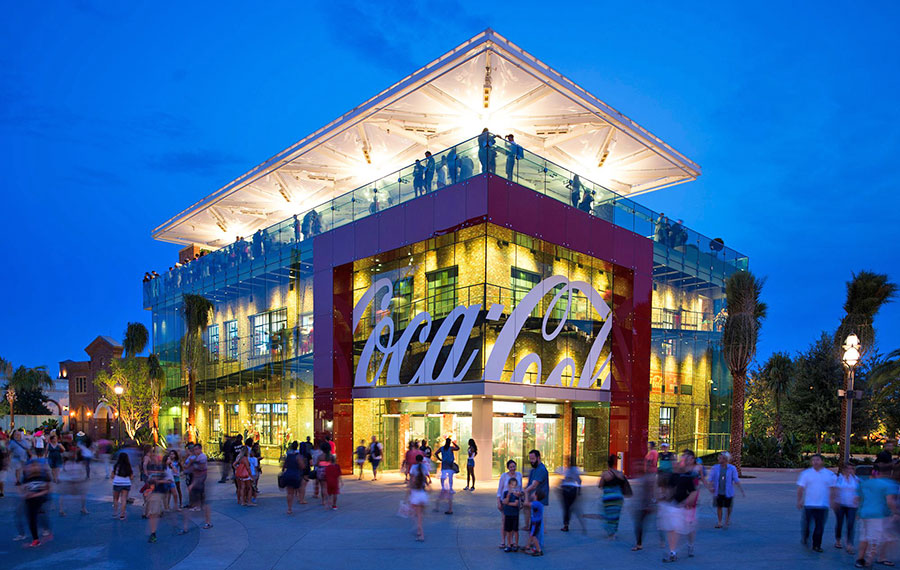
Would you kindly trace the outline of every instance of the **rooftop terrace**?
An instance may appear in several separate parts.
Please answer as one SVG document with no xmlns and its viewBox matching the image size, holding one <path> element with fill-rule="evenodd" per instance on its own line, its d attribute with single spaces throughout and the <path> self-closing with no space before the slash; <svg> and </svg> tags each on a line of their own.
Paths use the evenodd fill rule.
<svg viewBox="0 0 900 570">
<path fill-rule="evenodd" d="M 167 298 L 178 303 L 182 293 L 223 290 L 271 272 L 282 273 L 288 278 L 294 270 L 283 263 L 284 255 L 291 251 L 294 266 L 305 267 L 311 263 L 311 237 L 356 221 L 448 186 L 488 172 L 560 201 L 654 241 L 654 274 L 680 280 L 679 286 L 690 289 L 724 285 L 724 279 L 734 271 L 747 269 L 748 258 L 723 244 L 722 240 L 708 237 L 682 225 L 661 218 L 660 214 L 529 151 L 491 133 L 489 146 L 479 145 L 479 137 L 474 137 L 434 155 L 434 172 L 429 180 L 425 173 L 425 162 L 410 165 L 257 232 L 172 270 L 144 283 L 144 307 L 148 308 Z"/>
</svg>

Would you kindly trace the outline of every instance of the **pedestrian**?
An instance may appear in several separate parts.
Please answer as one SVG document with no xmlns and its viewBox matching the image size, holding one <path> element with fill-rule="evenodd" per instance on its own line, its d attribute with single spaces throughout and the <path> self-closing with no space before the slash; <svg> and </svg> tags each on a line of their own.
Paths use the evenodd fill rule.
<svg viewBox="0 0 900 570">
<path fill-rule="evenodd" d="M 437 450 L 436 457 L 441 463 L 441 493 L 439 498 L 436 502 L 435 511 L 439 510 L 441 500 L 447 500 L 448 507 L 444 514 L 453 515 L 453 476 L 457 473 L 459 468 L 455 461 L 455 457 L 454 452 L 459 451 L 459 446 L 448 437 L 447 437 L 444 445 Z"/>
<path fill-rule="evenodd" d="M 746 496 L 743 488 L 740 483 L 737 468 L 729 463 L 731 456 L 729 452 L 723 452 L 718 455 L 718 463 L 710 469 L 708 487 L 713 496 L 717 514 L 717 523 L 714 528 L 729 528 L 733 508 L 734 486 L 738 487 L 743 497 Z M 726 515 L 724 524 L 722 518 L 724 508 Z"/>
<path fill-rule="evenodd" d="M 859 549 L 855 565 L 858 569 L 872 565 L 873 561 L 886 566 L 894 566 L 894 562 L 886 558 L 886 549 L 881 550 L 882 559 L 878 559 L 879 548 L 892 539 L 891 518 L 893 514 L 893 525 L 900 517 L 900 506 L 897 501 L 898 484 L 889 477 L 891 472 L 883 461 L 875 465 L 870 479 L 861 482 L 859 488 L 860 501 L 859 508 L 860 526 Z"/>
<path fill-rule="evenodd" d="M 179 455 L 177 449 L 173 447 L 167 452 L 167 469 L 171 474 L 172 482 L 171 487 L 172 497 L 176 502 L 176 508 L 180 510 L 183 500 L 181 485 L 181 479 L 182 467 Z"/>
<path fill-rule="evenodd" d="M 582 479 L 581 478 L 581 471 L 576 465 L 574 456 L 568 456 L 568 465 L 563 471 L 563 480 L 560 485 L 560 490 L 563 508 L 563 526 L 560 531 L 568 532 L 571 516 L 576 506 L 576 502 L 581 492 Z M 579 516 L 583 530 L 586 528 L 583 519 Z"/>
<path fill-rule="evenodd" d="M 330 452 L 330 447 L 327 442 L 320 443 L 320 452 L 315 467 L 315 472 L 317 484 L 317 488 L 320 492 L 322 504 L 323 508 L 328 508 L 327 502 L 328 496 L 328 491 L 326 475 L 326 468 L 331 464 L 332 458 Z"/>
<path fill-rule="evenodd" d="M 417 530 L 416 540 L 422 542 L 425 538 L 424 534 L 423 523 L 424 510 L 428 502 L 427 487 L 429 480 L 429 474 L 425 464 L 423 455 L 416 455 L 416 464 L 410 468 L 410 475 L 408 483 L 408 501 L 415 515 Z"/>
<path fill-rule="evenodd" d="M 836 515 L 835 536 L 835 548 L 840 549 L 845 546 L 848 553 L 853 554 L 854 530 L 859 502 L 859 479 L 855 474 L 854 466 L 848 463 L 842 468 L 835 479 L 832 508 Z M 847 530 L 845 544 L 841 543 L 845 521 Z"/>
<path fill-rule="evenodd" d="M 426 151 L 425 154 L 424 186 L 424 192 L 427 193 L 432 191 L 432 184 L 435 172 L 435 160 L 430 151 Z"/>
<path fill-rule="evenodd" d="M 519 514 L 522 504 L 522 495 L 519 484 L 519 480 L 515 478 L 510 478 L 507 483 L 507 489 L 504 493 L 500 501 L 502 507 L 503 521 L 503 533 L 504 552 L 517 552 L 519 548 Z"/>
<path fill-rule="evenodd" d="M 658 467 L 657 463 L 659 454 L 656 448 L 656 443 L 651 440 L 648 444 L 648 451 L 644 459 L 644 465 L 642 473 L 651 474 L 656 474 Z"/>
<path fill-rule="evenodd" d="M 262 472 L 262 466 L 260 460 L 260 449 L 259 444 L 255 442 L 251 448 L 248 458 L 251 474 L 251 494 L 250 496 L 251 506 L 256 506 L 256 499 L 258 495 L 258 482 Z"/>
<path fill-rule="evenodd" d="M 155 445 L 148 454 L 149 460 L 146 465 L 147 483 L 147 491 L 145 492 L 146 512 L 148 519 L 149 537 L 147 542 L 154 543 L 158 541 L 156 533 L 164 505 L 164 498 L 169 494 L 169 488 L 165 480 L 165 462 L 159 449 Z"/>
<path fill-rule="evenodd" d="M 529 453 L 529 460 L 532 468 L 528 476 L 528 484 L 525 490 L 526 501 L 530 501 L 530 497 L 537 496 L 537 492 L 540 491 L 540 499 L 538 499 L 545 507 L 549 506 L 549 474 L 547 469 L 541 460 L 541 452 L 533 448 Z M 543 550 L 543 532 L 541 532 L 541 541 L 540 546 Z M 529 509 L 525 511 L 529 516 L 533 511 Z M 530 520 L 526 520 L 526 527 L 530 527 Z"/>
<path fill-rule="evenodd" d="M 437 189 L 444 188 L 447 184 L 447 155 L 442 155 L 436 171 L 437 177 Z"/>
<path fill-rule="evenodd" d="M 50 468 L 38 449 L 29 452 L 29 457 L 25 462 L 22 468 L 22 481 L 24 488 L 24 506 L 32 541 L 29 546 L 36 547 L 41 544 L 38 532 L 38 518 L 42 508 L 49 496 L 51 477 Z M 53 537 L 48 533 L 48 541 Z"/>
<path fill-rule="evenodd" d="M 645 457 L 644 462 L 637 462 L 635 472 L 640 476 L 640 483 L 638 487 L 637 495 L 632 502 L 634 510 L 634 521 L 635 543 L 631 551 L 638 551 L 642 550 L 642 542 L 644 530 L 647 518 L 652 515 L 655 509 L 655 492 L 658 481 L 656 472 L 646 472 L 642 470 L 649 468 L 651 461 Z M 653 460 L 653 468 L 656 469 L 656 464 Z"/>
<path fill-rule="evenodd" d="M 530 525 L 529 540 L 526 548 L 525 553 L 534 556 L 543 556 L 543 525 L 544 505 L 543 501 L 545 498 L 541 489 L 537 488 L 533 493 L 530 502 Z"/>
<path fill-rule="evenodd" d="M 55 483 L 59 483 L 59 472 L 63 462 L 63 457 L 64 447 L 58 440 L 57 436 L 55 433 L 50 436 L 46 451 L 49 466 L 51 470 L 52 480 Z"/>
<path fill-rule="evenodd" d="M 660 444 L 660 451 L 658 455 L 658 473 L 662 474 L 663 477 L 668 477 L 673 471 L 673 467 L 677 458 L 674 453 L 669 450 L 669 444 L 665 442 Z"/>
<path fill-rule="evenodd" d="M 58 504 L 58 512 L 61 517 L 66 516 L 64 505 L 64 497 L 70 496 L 79 498 L 81 507 L 80 512 L 85 515 L 89 514 L 86 508 L 86 480 L 84 467 L 76 462 L 76 452 L 63 454 L 63 466 L 59 475 Z"/>
<path fill-rule="evenodd" d="M 494 154 L 494 149 L 495 141 L 494 136 L 490 133 L 488 128 L 484 128 L 481 134 L 477 136 L 478 148 L 478 156 L 480 163 L 482 173 L 493 172 Z"/>
<path fill-rule="evenodd" d="M 301 466 L 301 461 L 302 457 L 298 450 L 298 445 L 295 440 L 290 445 L 282 464 L 282 470 L 278 485 L 286 489 L 287 510 L 286 514 L 293 515 L 293 505 L 304 478 Z"/>
<path fill-rule="evenodd" d="M 499 481 L 497 495 L 497 507 L 501 514 L 501 543 L 498 548 L 504 549 L 509 545 L 506 540 L 505 521 L 505 516 L 502 501 L 505 492 L 508 490 L 510 481 L 515 480 L 517 489 L 521 492 L 523 488 L 522 481 L 522 473 L 517 471 L 517 463 L 511 459 L 506 462 L 507 471 L 502 474 Z"/>
<path fill-rule="evenodd" d="M 356 457 L 356 464 L 359 470 L 359 475 L 358 480 L 363 480 L 364 468 L 367 452 L 366 448 L 365 439 L 360 439 L 360 445 L 356 449 L 355 455 Z"/>
<path fill-rule="evenodd" d="M 91 469 L 91 464 L 93 460 L 94 453 L 92 449 L 92 440 L 82 432 L 78 432 L 83 435 L 80 440 L 76 440 L 77 454 L 78 461 L 84 466 L 84 470 L 86 475 L 86 479 L 90 479 Z"/>
<path fill-rule="evenodd" d="M 625 495 L 625 487 L 628 483 L 624 473 L 614 468 L 619 458 L 614 454 L 610 454 L 607 461 L 608 467 L 602 474 L 597 485 L 602 489 L 602 501 L 606 533 L 608 538 L 614 538 L 617 533 Z"/>
<path fill-rule="evenodd" d="M 698 483 L 693 452 L 685 450 L 682 455 L 682 460 L 672 466 L 672 472 L 668 475 L 664 486 L 665 494 L 660 501 L 658 523 L 660 530 L 666 533 L 667 542 L 669 553 L 663 558 L 663 562 L 675 562 L 677 558 L 677 551 L 681 535 L 688 535 L 688 557 L 694 557 L 693 538 L 696 527 L 696 507 L 698 495 Z"/>
<path fill-rule="evenodd" d="M 812 550 L 819 553 L 823 552 L 822 545 L 822 539 L 832 493 L 836 480 L 834 473 L 824 468 L 824 461 L 821 455 L 816 454 L 811 457 L 811 467 L 803 471 L 800 475 L 797 482 L 797 508 L 803 511 L 802 533 L 801 543 L 807 547 L 810 531 L 810 523 L 814 526 L 812 534 Z"/>
<path fill-rule="evenodd" d="M 408 449 L 405 453 L 401 466 L 401 471 L 405 477 L 405 482 L 408 482 L 409 478 L 409 471 L 412 466 L 416 464 L 416 457 L 420 452 L 418 449 L 418 442 L 414 440 L 408 443 Z"/>
<path fill-rule="evenodd" d="M 10 459 L 11 467 L 14 472 L 16 485 L 19 485 L 23 480 L 23 469 L 30 456 L 31 445 L 24 437 L 23 431 L 20 429 L 13 432 L 9 447 Z"/>
<path fill-rule="evenodd" d="M 456 149 L 456 147 L 451 147 L 447 154 L 446 160 L 447 168 L 447 176 L 450 184 L 455 184 L 459 178 L 459 161 Z"/>
<path fill-rule="evenodd" d="M 413 185 L 415 198 L 425 194 L 425 183 L 424 181 L 425 169 L 420 159 L 416 159 L 413 169 Z"/>
<path fill-rule="evenodd" d="M 473 438 L 468 440 L 467 459 L 467 482 L 464 490 L 475 491 L 475 458 L 478 452 L 476 443 Z M 471 485 L 468 483 L 471 478 Z"/>
<path fill-rule="evenodd" d="M 337 510 L 337 498 L 340 493 L 340 488 L 343 486 L 342 473 L 341 469 L 334 455 L 329 455 L 329 461 L 324 470 L 325 485 L 327 493 L 331 498 L 331 510 Z"/>
<path fill-rule="evenodd" d="M 431 447 L 428 443 L 426 439 L 422 439 L 420 446 L 420 450 L 422 451 L 424 458 L 424 462 L 429 473 L 435 472 L 434 471 L 432 460 L 433 451 Z"/>
<path fill-rule="evenodd" d="M 213 526 L 210 519 L 210 509 L 205 496 L 208 471 L 208 458 L 202 450 L 202 444 L 196 442 L 191 449 L 191 453 L 190 462 L 186 462 L 186 470 L 189 469 L 191 474 L 191 481 L 188 487 L 188 494 L 190 503 L 192 508 L 199 508 L 204 511 L 205 519 L 205 523 L 202 528 L 210 530 Z M 188 525 L 191 509 L 183 509 L 183 526 L 179 534 L 186 534 L 188 531 Z"/>
<path fill-rule="evenodd" d="M 242 447 L 237 458 L 233 463 L 234 476 L 237 489 L 237 497 L 238 505 L 243 506 L 250 506 L 250 500 L 252 477 L 248 455 L 248 448 Z"/>
<path fill-rule="evenodd" d="M 514 174 L 517 160 L 524 158 L 524 152 L 521 146 L 514 141 L 514 135 L 511 133 L 506 136 L 507 143 L 506 162 L 505 166 L 506 170 L 506 178 L 511 181 L 514 181 Z"/>
<path fill-rule="evenodd" d="M 375 434 L 371 438 L 371 443 L 368 449 L 368 454 L 369 460 L 372 466 L 373 476 L 373 481 L 377 481 L 377 472 L 383 456 L 383 448 L 381 443 L 377 441 Z"/>
<path fill-rule="evenodd" d="M 122 521 L 126 520 L 126 508 L 128 496 L 132 484 L 133 470 L 127 454 L 123 453 L 119 453 L 115 464 L 112 471 L 113 479 L 113 519 L 117 518 Z"/>
</svg>

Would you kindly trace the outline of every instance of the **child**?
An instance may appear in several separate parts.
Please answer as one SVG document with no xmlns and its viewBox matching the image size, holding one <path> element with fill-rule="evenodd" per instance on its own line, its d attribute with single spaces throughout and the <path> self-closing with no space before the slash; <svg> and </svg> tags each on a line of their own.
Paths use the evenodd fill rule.
<svg viewBox="0 0 900 570">
<path fill-rule="evenodd" d="M 514 478 L 509 480 L 508 486 L 508 490 L 504 492 L 502 500 L 504 519 L 504 542 L 508 545 L 504 548 L 504 552 L 518 552 L 519 531 L 519 510 L 521 506 L 521 494 L 518 488 L 518 481 Z"/>
<path fill-rule="evenodd" d="M 367 448 L 365 443 L 365 439 L 360 439 L 360 445 L 356 449 L 356 463 L 359 469 L 359 480 L 362 480 L 363 476 L 363 471 L 366 459 L 367 453 Z"/>
<path fill-rule="evenodd" d="M 261 474 L 261 470 L 259 458 L 254 450 L 249 456 L 249 460 L 251 476 L 250 501 L 251 501 L 248 506 L 256 506 L 256 499 L 258 495 L 258 481 Z"/>
<path fill-rule="evenodd" d="M 340 491 L 340 487 L 342 486 L 342 474 L 341 469 L 338 463 L 332 460 L 325 468 L 325 485 L 328 495 L 331 496 L 332 510 L 337 510 L 337 497 Z"/>
<path fill-rule="evenodd" d="M 543 556 L 541 545 L 543 535 L 543 527 L 542 523 L 544 506 L 541 502 L 543 498 L 543 491 L 537 490 L 534 493 L 530 501 L 531 507 L 531 524 L 528 545 L 525 552 L 534 556 Z"/>
</svg>

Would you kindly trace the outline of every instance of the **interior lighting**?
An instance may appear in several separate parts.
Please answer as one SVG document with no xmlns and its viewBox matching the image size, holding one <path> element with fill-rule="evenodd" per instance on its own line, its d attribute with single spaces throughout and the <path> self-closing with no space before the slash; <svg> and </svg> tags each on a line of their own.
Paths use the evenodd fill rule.
<svg viewBox="0 0 900 570">
<path fill-rule="evenodd" d="M 483 87 L 483 106 L 485 109 L 489 108 L 490 100 L 490 96 L 492 88 L 491 76 L 490 57 L 489 51 L 486 55 L 486 59 L 485 76 Z"/>
</svg>

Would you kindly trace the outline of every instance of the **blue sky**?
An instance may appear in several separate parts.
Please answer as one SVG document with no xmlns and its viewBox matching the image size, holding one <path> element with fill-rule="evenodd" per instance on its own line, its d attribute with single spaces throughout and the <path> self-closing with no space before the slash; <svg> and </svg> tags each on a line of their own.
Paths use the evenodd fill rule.
<svg viewBox="0 0 900 570">
<path fill-rule="evenodd" d="M 771 307 L 760 344 L 760 359 L 777 350 L 799 351 L 840 320 L 846 280 L 863 268 L 885 273 L 900 282 L 897 210 L 900 205 L 900 36 L 896 30 L 900 3 L 872 2 L 856 7 L 835 3 L 708 4 L 699 10 L 669 3 L 502 3 L 449 1 L 418 6 L 374 2 L 198 3 L 100 2 L 80 1 L 8 6 L 0 25 L 0 159 L 4 175 L 0 224 L 5 236 L 0 295 L 0 355 L 18 364 L 37 365 L 84 357 L 83 349 L 98 333 L 120 338 L 127 321 L 150 321 L 141 307 L 141 277 L 149 269 L 163 270 L 174 262 L 178 247 L 152 241 L 151 228 L 489 25 L 674 146 L 704 168 L 699 180 L 648 195 L 639 200 L 749 255 L 753 271 L 768 278 L 764 297 Z M 900 302 L 887 307 L 876 321 L 882 352 L 900 347 Z"/>
</svg>

